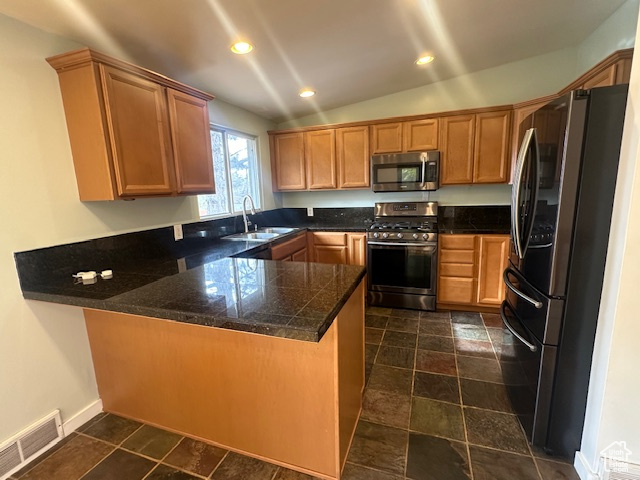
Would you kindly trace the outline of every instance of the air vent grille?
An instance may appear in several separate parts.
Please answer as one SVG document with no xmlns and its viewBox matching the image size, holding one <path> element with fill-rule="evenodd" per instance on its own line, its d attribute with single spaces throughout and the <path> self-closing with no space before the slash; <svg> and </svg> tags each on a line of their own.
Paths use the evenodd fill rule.
<svg viewBox="0 0 640 480">
<path fill-rule="evenodd" d="M 62 425 L 59 411 L 56 410 L 39 421 L 25 429 L 0 446 L 0 480 L 6 479 L 10 475 L 29 462 L 35 457 L 54 445 L 62 438 Z"/>
<path fill-rule="evenodd" d="M 18 442 L 13 442 L 0 451 L 0 478 L 12 471 L 22 463 L 22 461 L 17 443 Z"/>
</svg>

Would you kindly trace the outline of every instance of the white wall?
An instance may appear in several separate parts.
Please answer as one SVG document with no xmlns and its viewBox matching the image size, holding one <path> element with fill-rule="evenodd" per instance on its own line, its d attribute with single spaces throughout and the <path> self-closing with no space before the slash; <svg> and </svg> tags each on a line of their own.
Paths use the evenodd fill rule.
<svg viewBox="0 0 640 480">
<path fill-rule="evenodd" d="M 640 0 L 628 0 L 624 4 L 584 40 L 579 44 L 577 52 L 577 68 L 575 74 L 576 78 L 584 73 L 612 53 L 618 50 L 634 47 L 635 36 Z"/>
<path fill-rule="evenodd" d="M 640 364 L 640 349 L 638 345 L 640 338 L 640 297 L 637 292 L 640 281 L 640 187 L 640 169 L 638 163 L 640 152 L 640 66 L 636 53 L 631 74 L 630 88 L 625 121 L 620 162 L 601 304 L 600 308 L 582 445 L 575 464 L 584 480 L 588 478 L 585 466 L 593 472 L 598 470 L 599 452 L 613 442 L 625 441 L 628 449 L 632 451 L 629 461 L 640 465 L 640 376 L 637 371 Z M 635 52 L 640 51 L 640 38 L 635 39 Z"/>
<path fill-rule="evenodd" d="M 139 200 L 131 202 L 104 202 L 82 203 L 78 200 L 70 148 L 56 72 L 46 62 L 44 58 L 82 46 L 0 15 L 0 151 L 2 155 L 2 173 L 0 177 L 0 216 L 4 224 L 0 232 L 0 400 L 0 442 L 55 408 L 61 408 L 64 422 L 98 398 L 83 318 L 81 309 L 23 300 L 21 295 L 12 252 L 178 223 L 197 221 L 195 197 Z M 254 115 L 224 103 L 214 101 L 211 110 L 212 120 L 223 125 L 258 135 L 264 164 L 269 165 L 266 131 L 274 125 Z M 268 176 L 264 202 L 267 207 L 275 206 Z"/>
</svg>

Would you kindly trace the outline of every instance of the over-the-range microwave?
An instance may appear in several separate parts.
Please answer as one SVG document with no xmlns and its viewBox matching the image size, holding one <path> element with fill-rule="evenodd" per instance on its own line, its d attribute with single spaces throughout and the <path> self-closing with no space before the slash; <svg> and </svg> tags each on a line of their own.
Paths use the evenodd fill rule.
<svg viewBox="0 0 640 480">
<path fill-rule="evenodd" d="M 439 185 L 439 161 L 440 155 L 438 151 L 372 155 L 371 160 L 371 173 L 372 191 L 377 192 L 425 191 L 436 190 Z"/>
</svg>

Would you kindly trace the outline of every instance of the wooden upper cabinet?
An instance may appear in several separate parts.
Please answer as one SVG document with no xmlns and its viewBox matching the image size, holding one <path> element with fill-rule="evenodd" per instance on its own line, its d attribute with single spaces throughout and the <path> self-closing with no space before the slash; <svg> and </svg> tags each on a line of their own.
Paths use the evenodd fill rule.
<svg viewBox="0 0 640 480">
<path fill-rule="evenodd" d="M 440 122 L 440 130 L 441 160 L 440 169 L 441 173 L 440 182 L 443 185 L 454 184 L 467 184 L 473 182 L 473 174 L 474 170 L 473 166 L 475 125 L 475 115 L 458 115 L 442 118 Z"/>
<path fill-rule="evenodd" d="M 402 139 L 403 123 L 400 122 L 393 123 L 375 124 L 371 126 L 372 143 L 371 154 L 398 153 L 402 152 Z"/>
<path fill-rule="evenodd" d="M 588 89 L 599 87 L 610 86 L 616 84 L 617 70 L 617 64 L 614 64 L 609 67 L 603 71 L 599 72 L 587 80 L 581 88 Z"/>
<path fill-rule="evenodd" d="M 174 188 L 174 176 L 172 170 L 172 161 L 170 137 L 166 101 L 163 87 L 155 83 L 112 67 L 100 65 L 103 80 L 107 122 L 110 135 L 112 152 L 119 196 L 130 196 L 156 194 L 171 194 Z"/>
<path fill-rule="evenodd" d="M 304 144 L 305 162 L 307 167 L 308 177 L 308 185 L 309 189 L 335 189 L 337 185 L 335 150 L 336 145 L 335 134 L 335 129 L 328 129 L 326 130 L 310 131 L 305 133 Z"/>
<path fill-rule="evenodd" d="M 49 64 L 57 71 L 64 105 L 80 201 L 111 200 L 144 196 L 169 196 L 214 191 L 213 171 L 208 118 L 207 103 L 213 96 L 145 69 L 85 48 L 48 58 Z"/>
<path fill-rule="evenodd" d="M 304 152 L 304 138 L 302 132 L 282 134 L 272 136 L 274 159 L 273 163 L 275 184 L 277 190 L 304 190 L 306 187 L 306 176 Z"/>
<path fill-rule="evenodd" d="M 173 148 L 173 156 L 176 174 L 176 185 L 178 193 L 215 193 L 215 188 L 208 108 L 206 101 L 172 89 L 167 89 L 167 94 L 171 124 L 171 136 Z"/>
<path fill-rule="evenodd" d="M 369 142 L 369 130 L 367 126 L 359 126 L 355 127 L 346 127 L 336 129 L 336 155 L 338 175 L 338 188 L 368 188 L 370 185 L 370 165 Z"/>
<path fill-rule="evenodd" d="M 509 235 L 480 235 L 478 243 L 478 285 L 476 303 L 480 305 L 495 306 L 499 306 L 505 298 L 505 287 L 503 279 L 503 273 L 506 268 L 509 254 L 510 240 Z"/>
<path fill-rule="evenodd" d="M 511 110 L 476 114 L 473 183 L 503 183 L 509 180 Z"/>
<path fill-rule="evenodd" d="M 438 118 L 428 119 L 404 122 L 403 143 L 404 151 L 415 151 L 436 150 L 438 147 Z"/>
</svg>

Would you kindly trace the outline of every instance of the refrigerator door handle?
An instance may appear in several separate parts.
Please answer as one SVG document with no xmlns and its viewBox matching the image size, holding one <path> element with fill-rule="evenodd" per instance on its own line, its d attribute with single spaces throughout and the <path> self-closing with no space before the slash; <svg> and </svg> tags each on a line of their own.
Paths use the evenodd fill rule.
<svg viewBox="0 0 640 480">
<path fill-rule="evenodd" d="M 514 327 L 510 323 L 506 314 L 507 307 L 517 319 L 517 315 L 513 308 L 504 300 L 500 308 L 500 315 L 502 320 L 504 324 L 510 332 L 515 337 L 520 341 L 532 352 L 536 352 L 538 349 L 536 345 L 527 340 L 516 331 Z"/>
<path fill-rule="evenodd" d="M 537 309 L 543 308 L 543 303 L 525 294 L 516 288 L 511 282 L 508 276 L 510 273 L 520 280 L 522 280 L 518 274 L 511 268 L 506 268 L 503 274 L 503 279 L 506 286 L 510 290 L 524 300 L 528 302 L 533 305 Z"/>
<path fill-rule="evenodd" d="M 535 128 L 531 128 L 526 131 L 516 162 L 516 176 L 512 196 L 511 205 L 512 235 L 514 242 L 514 247 L 516 254 L 520 259 L 524 258 L 533 225 L 539 185 L 539 153 L 537 145 L 537 140 Z M 529 210 L 526 224 L 522 226 L 525 231 L 520 231 L 520 224 L 519 219 L 521 215 L 520 208 L 522 183 L 527 161 L 534 162 L 533 167 L 532 192 L 527 204 Z M 529 155 L 530 151 L 534 155 Z"/>
</svg>

